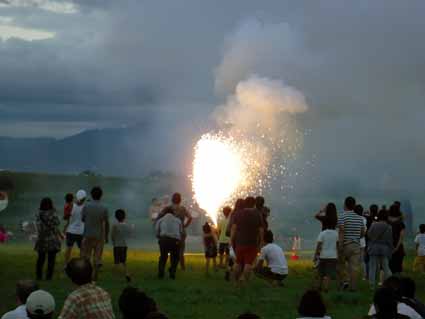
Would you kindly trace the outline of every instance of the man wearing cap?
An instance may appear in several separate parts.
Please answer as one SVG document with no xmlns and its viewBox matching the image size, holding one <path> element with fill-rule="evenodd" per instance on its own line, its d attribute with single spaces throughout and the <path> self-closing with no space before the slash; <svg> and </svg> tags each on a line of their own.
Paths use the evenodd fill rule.
<svg viewBox="0 0 425 319">
<path fill-rule="evenodd" d="M 32 280 L 20 280 L 16 285 L 16 299 L 18 306 L 15 310 L 8 312 L 1 317 L 1 319 L 26 319 L 28 318 L 26 310 L 26 303 L 29 295 L 33 292 L 39 289 L 37 283 Z"/>
<path fill-rule="evenodd" d="M 26 308 L 27 312 L 28 319 L 52 319 L 55 309 L 55 300 L 51 294 L 43 290 L 38 290 L 32 293 L 31 293 L 27 300 Z"/>
<path fill-rule="evenodd" d="M 62 310 L 58 319 L 79 319 L 83 318 L 98 319 L 114 319 L 115 317 L 113 311 L 110 295 L 104 290 L 96 285 L 92 280 L 93 269 L 88 259 L 84 258 L 74 258 L 66 265 L 66 273 L 71 280 L 78 288 L 71 293 L 66 299 Z"/>
<path fill-rule="evenodd" d="M 64 259 L 65 265 L 69 262 L 74 244 L 78 244 L 77 245 L 80 250 L 83 237 L 84 229 L 84 223 L 82 220 L 82 212 L 87 195 L 84 190 L 79 190 L 76 194 L 76 204 L 72 205 L 72 209 L 70 215 L 66 219 L 66 224 L 64 228 L 64 232 L 66 233 L 66 249 Z"/>
</svg>

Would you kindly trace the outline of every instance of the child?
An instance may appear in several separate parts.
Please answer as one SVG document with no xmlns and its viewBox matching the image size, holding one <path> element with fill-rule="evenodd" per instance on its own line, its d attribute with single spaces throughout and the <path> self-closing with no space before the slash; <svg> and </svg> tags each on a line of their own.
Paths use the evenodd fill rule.
<svg viewBox="0 0 425 319">
<path fill-rule="evenodd" d="M 265 246 L 261 250 L 260 254 L 255 270 L 255 274 L 267 280 L 273 284 L 283 286 L 283 280 L 287 277 L 288 273 L 288 267 L 287 262 L 285 256 L 281 247 L 274 243 L 274 237 L 273 232 L 269 230 L 265 232 L 264 237 Z M 268 263 L 266 268 L 263 264 L 265 260 Z"/>
<path fill-rule="evenodd" d="M 118 222 L 112 226 L 111 236 L 113 247 L 114 261 L 115 265 L 121 265 L 125 273 L 125 276 L 128 283 L 132 281 L 126 265 L 127 255 L 127 239 L 131 234 L 133 228 L 125 223 L 126 215 L 125 211 L 123 209 L 119 209 L 115 212 L 115 216 Z"/>
<path fill-rule="evenodd" d="M 317 241 L 317 245 L 315 255 L 315 260 L 318 260 L 318 270 L 320 278 L 319 290 L 323 290 L 327 293 L 329 286 L 329 282 L 331 278 L 335 278 L 336 274 L 337 266 L 337 256 L 338 234 L 335 229 L 337 225 L 329 225 L 328 229 L 323 230 L 319 235 Z"/>
<path fill-rule="evenodd" d="M 419 233 L 416 237 L 414 241 L 416 245 L 417 256 L 416 257 L 414 263 L 414 270 L 416 271 L 420 271 L 425 272 L 425 224 L 421 224 L 419 227 Z"/>
<path fill-rule="evenodd" d="M 64 220 L 68 220 L 71 214 L 73 206 L 74 198 L 73 194 L 71 193 L 69 193 L 65 195 L 64 215 Z"/>
<path fill-rule="evenodd" d="M 221 218 L 218 224 L 219 246 L 219 267 L 223 269 L 225 263 L 226 266 L 228 263 L 229 249 L 229 245 L 230 237 L 226 235 L 226 231 L 229 220 L 229 217 L 231 213 L 231 207 L 227 206 L 223 208 L 223 218 Z M 223 265 L 224 256 L 225 254 L 225 261 Z"/>
<path fill-rule="evenodd" d="M 206 263 L 206 273 L 208 276 L 209 272 L 210 264 L 211 260 L 213 261 L 213 265 L 215 272 L 217 269 L 216 261 L 217 253 L 217 237 L 215 232 L 213 228 L 207 223 L 205 223 L 203 227 L 203 240 L 205 253 Z"/>
</svg>

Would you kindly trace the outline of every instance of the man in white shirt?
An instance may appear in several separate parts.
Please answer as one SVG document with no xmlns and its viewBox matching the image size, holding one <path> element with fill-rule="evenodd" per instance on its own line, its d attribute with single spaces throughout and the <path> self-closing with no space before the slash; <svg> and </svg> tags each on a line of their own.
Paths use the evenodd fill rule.
<svg viewBox="0 0 425 319">
<path fill-rule="evenodd" d="M 71 258 L 72 251 L 74 244 L 78 244 L 77 245 L 80 250 L 83 237 L 84 229 L 84 223 L 82 220 L 82 212 L 87 195 L 84 190 L 79 190 L 76 195 L 77 202 L 73 205 L 71 213 L 67 220 L 64 230 L 66 234 L 66 249 L 64 259 L 66 266 Z"/>
<path fill-rule="evenodd" d="M 255 268 L 255 274 L 271 282 L 272 284 L 283 285 L 282 281 L 287 277 L 288 273 L 288 267 L 287 262 L 285 256 L 281 247 L 274 243 L 274 237 L 272 231 L 269 230 L 264 233 L 264 240 L 266 244 L 261 250 L 259 258 L 257 264 Z M 267 267 L 264 266 L 264 261 L 268 262 L 267 263 Z"/>
<path fill-rule="evenodd" d="M 16 288 L 16 297 L 18 306 L 15 310 L 8 312 L 1 317 L 1 319 L 28 319 L 26 308 L 26 304 L 28 296 L 33 292 L 39 289 L 39 288 L 36 282 L 32 280 L 22 280 L 17 283 Z"/>
<path fill-rule="evenodd" d="M 171 264 L 169 272 L 171 279 L 175 279 L 176 271 L 180 256 L 180 249 L 183 231 L 183 224 L 181 220 L 174 215 L 174 211 L 171 207 L 167 207 L 163 212 L 163 216 L 156 221 L 156 232 L 159 240 L 160 252 L 160 256 L 158 268 L 159 271 L 158 276 L 160 279 L 164 278 L 165 268 L 169 254 L 170 254 Z"/>
</svg>

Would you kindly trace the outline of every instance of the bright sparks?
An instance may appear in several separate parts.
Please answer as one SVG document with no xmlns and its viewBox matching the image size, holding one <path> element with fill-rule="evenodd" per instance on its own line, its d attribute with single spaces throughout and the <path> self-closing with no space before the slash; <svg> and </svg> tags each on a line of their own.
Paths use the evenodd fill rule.
<svg viewBox="0 0 425 319">
<path fill-rule="evenodd" d="M 248 155 L 247 145 L 240 144 L 231 138 L 218 134 L 204 134 L 195 146 L 195 155 L 193 165 L 192 185 L 194 194 L 194 199 L 198 204 L 208 215 L 215 224 L 217 224 L 217 217 L 220 209 L 225 205 L 235 199 L 235 197 L 249 187 L 253 174 L 251 162 L 252 159 Z"/>
</svg>

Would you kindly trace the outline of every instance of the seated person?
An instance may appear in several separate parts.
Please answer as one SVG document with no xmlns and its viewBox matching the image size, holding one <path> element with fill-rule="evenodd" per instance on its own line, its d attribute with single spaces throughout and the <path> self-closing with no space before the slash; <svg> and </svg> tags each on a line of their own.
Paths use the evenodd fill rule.
<svg viewBox="0 0 425 319">
<path fill-rule="evenodd" d="M 30 294 L 35 291 L 39 289 L 36 282 L 32 280 L 20 280 L 16 285 L 16 299 L 18 307 L 14 310 L 8 312 L 1 317 L 1 319 L 17 319 L 15 318 L 27 319 L 26 304 L 27 299 Z"/>
<path fill-rule="evenodd" d="M 110 295 L 104 290 L 96 285 L 92 280 L 93 272 L 93 268 L 89 260 L 85 258 L 73 258 L 67 265 L 65 270 L 72 283 L 77 287 L 66 299 L 63 308 L 59 317 L 61 319 L 90 318 L 91 319 L 113 319 L 115 318 L 112 306 Z"/>
<path fill-rule="evenodd" d="M 266 244 L 261 250 L 259 258 L 255 270 L 255 274 L 269 281 L 274 284 L 278 284 L 282 285 L 282 281 L 287 277 L 288 273 L 288 267 L 286 259 L 282 249 L 278 245 L 274 243 L 274 237 L 272 231 L 269 230 L 264 233 L 264 240 Z M 264 261 L 268 262 L 267 263 L 267 267 L 264 266 Z"/>
<path fill-rule="evenodd" d="M 302 297 L 298 308 L 298 312 L 300 317 L 298 319 L 316 318 L 327 319 L 332 319 L 328 316 L 326 316 L 326 307 L 321 296 L 319 292 L 315 290 L 307 290 Z"/>
<path fill-rule="evenodd" d="M 425 318 L 425 305 L 421 302 L 415 297 L 416 291 L 416 285 L 414 281 L 410 278 L 406 277 L 402 277 L 400 281 L 400 288 L 401 302 L 412 308 L 415 311 L 423 318 Z"/>
<path fill-rule="evenodd" d="M 28 318 L 33 319 L 52 319 L 55 309 L 55 300 L 51 294 L 43 290 L 37 290 L 29 295 L 26 305 L 26 309 Z"/>
<path fill-rule="evenodd" d="M 401 295 L 400 291 L 401 285 L 401 278 L 394 276 L 392 276 L 385 280 L 382 287 L 391 289 L 395 295 L 395 297 L 398 303 L 397 306 L 397 310 L 398 314 L 406 316 L 413 319 L 420 319 L 423 317 L 416 312 L 413 308 L 401 300 Z M 370 309 L 368 315 L 373 317 L 376 313 L 376 309 L 373 303 Z"/>
<path fill-rule="evenodd" d="M 123 319 L 145 319 L 149 314 L 153 313 L 157 313 L 157 307 L 155 301 L 151 298 L 147 296 L 144 292 L 139 289 L 131 287 L 126 287 L 123 291 L 119 299 L 119 308 L 121 312 Z"/>
<path fill-rule="evenodd" d="M 375 314 L 369 317 L 375 319 L 401 319 L 405 318 L 406 319 L 410 317 L 404 315 L 398 314 L 397 303 L 398 305 L 397 298 L 395 292 L 390 288 L 384 287 L 379 289 L 375 292 L 374 299 L 374 305 L 376 310 Z"/>
</svg>

